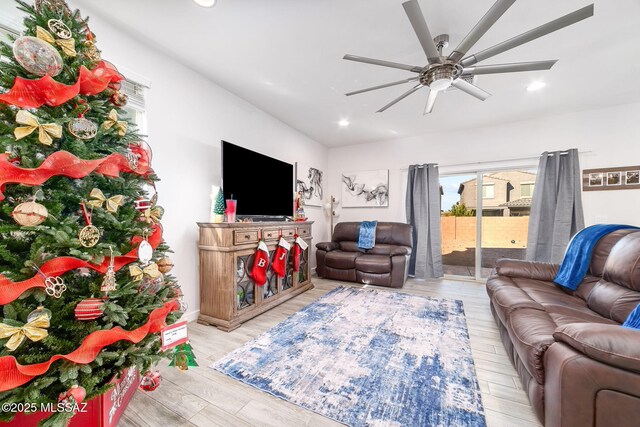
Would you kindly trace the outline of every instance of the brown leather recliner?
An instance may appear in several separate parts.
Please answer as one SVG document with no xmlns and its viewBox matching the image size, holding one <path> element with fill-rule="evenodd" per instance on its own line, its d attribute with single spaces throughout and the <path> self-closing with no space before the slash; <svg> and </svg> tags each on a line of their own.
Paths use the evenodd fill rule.
<svg viewBox="0 0 640 427">
<path fill-rule="evenodd" d="M 499 260 L 494 274 L 488 279 L 487 288 L 493 313 L 506 350 L 519 375 L 525 390 L 540 421 L 547 427 L 628 427 L 640 425 L 640 330 L 624 328 L 620 325 L 640 302 L 640 232 L 636 230 L 620 230 L 607 235 L 598 242 L 594 249 L 588 274 L 575 292 L 565 291 L 552 283 L 558 269 L 558 265 L 511 260 Z"/>
<path fill-rule="evenodd" d="M 382 222 L 377 222 L 375 245 L 372 249 L 362 249 L 357 247 L 359 222 L 343 222 L 336 224 L 334 229 L 333 242 L 316 243 L 316 272 L 319 277 L 331 279 L 399 288 L 403 286 L 407 278 L 409 259 L 413 245 L 412 226 L 404 223 Z"/>
</svg>

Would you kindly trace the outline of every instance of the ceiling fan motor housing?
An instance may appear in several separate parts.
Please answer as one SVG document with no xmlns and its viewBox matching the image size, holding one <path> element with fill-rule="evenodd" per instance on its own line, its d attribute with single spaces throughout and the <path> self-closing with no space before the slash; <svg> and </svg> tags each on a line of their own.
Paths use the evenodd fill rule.
<svg viewBox="0 0 640 427">
<path fill-rule="evenodd" d="M 459 72 L 455 64 L 449 63 L 442 64 L 434 64 L 422 72 L 420 76 L 420 82 L 424 85 L 430 87 L 432 90 L 441 91 L 445 90 L 449 88 L 454 79 L 458 77 Z"/>
</svg>

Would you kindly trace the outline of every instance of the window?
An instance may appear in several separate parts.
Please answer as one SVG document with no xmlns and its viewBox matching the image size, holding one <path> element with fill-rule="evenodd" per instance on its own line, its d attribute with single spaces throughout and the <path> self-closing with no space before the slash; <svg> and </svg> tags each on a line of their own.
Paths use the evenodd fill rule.
<svg viewBox="0 0 640 427">
<path fill-rule="evenodd" d="M 531 198 L 533 194 L 534 188 L 534 183 L 522 183 L 521 186 L 521 197 L 524 198 Z"/>
<path fill-rule="evenodd" d="M 120 91 L 128 96 L 127 103 L 124 109 L 127 118 L 136 124 L 139 133 L 144 135 L 147 131 L 146 126 L 145 101 L 145 92 L 146 88 L 142 85 L 129 80 L 122 80 Z"/>
<path fill-rule="evenodd" d="M 495 196 L 495 185 L 494 183 L 490 183 L 488 184 L 483 184 L 482 189 L 482 195 L 483 199 L 493 199 Z"/>
</svg>

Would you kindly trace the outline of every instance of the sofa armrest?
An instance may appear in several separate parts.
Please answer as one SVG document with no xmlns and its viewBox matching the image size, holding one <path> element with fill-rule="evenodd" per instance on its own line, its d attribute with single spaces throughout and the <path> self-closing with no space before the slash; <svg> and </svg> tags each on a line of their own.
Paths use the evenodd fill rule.
<svg viewBox="0 0 640 427">
<path fill-rule="evenodd" d="M 623 327 L 619 325 L 586 323 L 572 323 L 557 328 L 553 335 L 556 341 L 565 343 L 579 352 L 593 359 L 618 368 L 630 371 L 640 372 L 640 336 L 640 330 Z"/>
<path fill-rule="evenodd" d="M 390 256 L 405 255 L 410 255 L 411 253 L 411 248 L 404 246 L 395 246 L 390 252 Z"/>
<path fill-rule="evenodd" d="M 496 273 L 500 276 L 517 277 L 552 282 L 556 275 L 559 267 L 557 264 L 544 263 L 510 259 L 499 259 L 496 264 Z"/>
<path fill-rule="evenodd" d="M 321 242 L 316 244 L 316 248 L 328 252 L 335 250 L 339 248 L 339 244 L 336 242 Z"/>
</svg>

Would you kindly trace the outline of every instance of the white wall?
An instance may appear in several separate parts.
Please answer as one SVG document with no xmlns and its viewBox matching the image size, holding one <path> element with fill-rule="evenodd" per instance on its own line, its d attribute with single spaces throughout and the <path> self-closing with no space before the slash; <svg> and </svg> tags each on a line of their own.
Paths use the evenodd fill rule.
<svg viewBox="0 0 640 427">
<path fill-rule="evenodd" d="M 211 184 L 220 184 L 221 176 L 220 141 L 225 140 L 293 164 L 297 160 L 327 171 L 327 151 L 325 147 L 302 134 L 163 54 L 114 28 L 84 7 L 82 12 L 91 16 L 91 29 L 96 35 L 103 57 L 117 66 L 143 76 L 151 81 L 152 86 L 147 95 L 148 142 L 152 146 L 154 155 L 152 166 L 162 180 L 158 183 L 159 203 L 166 209 L 163 221 L 164 237 L 175 253 L 171 256 L 175 266 L 173 271 L 182 287 L 188 307 L 188 317 L 193 320 L 199 307 L 198 264 L 197 242 L 198 230 L 196 222 L 209 222 Z M 327 222 L 322 209 L 309 207 L 306 211 L 311 220 L 316 221 L 313 227 L 314 241 L 326 240 Z M 12 2 L 0 6 L 0 19 L 17 13 Z M 248 175 L 263 183 L 268 177 L 268 171 L 247 171 Z"/>
<path fill-rule="evenodd" d="M 329 149 L 328 186 L 330 193 L 340 197 L 341 191 L 340 172 L 364 170 L 390 169 L 390 208 L 342 208 L 336 222 L 372 219 L 394 221 L 405 221 L 404 199 L 405 195 L 407 168 L 409 164 L 441 163 L 441 174 L 512 165 L 516 166 L 537 165 L 537 159 L 499 162 L 494 160 L 520 159 L 537 155 L 541 152 L 576 148 L 585 153 L 581 157 L 581 168 L 593 168 L 640 165 L 640 104 L 630 104 L 607 108 L 566 114 L 491 127 L 443 133 Z M 640 191 L 636 190 L 583 192 L 586 225 L 597 223 L 618 223 L 640 225 Z M 494 162 L 493 165 L 467 165 L 456 167 L 447 166 L 474 162 Z M 434 119 L 425 116 L 424 120 Z"/>
</svg>

